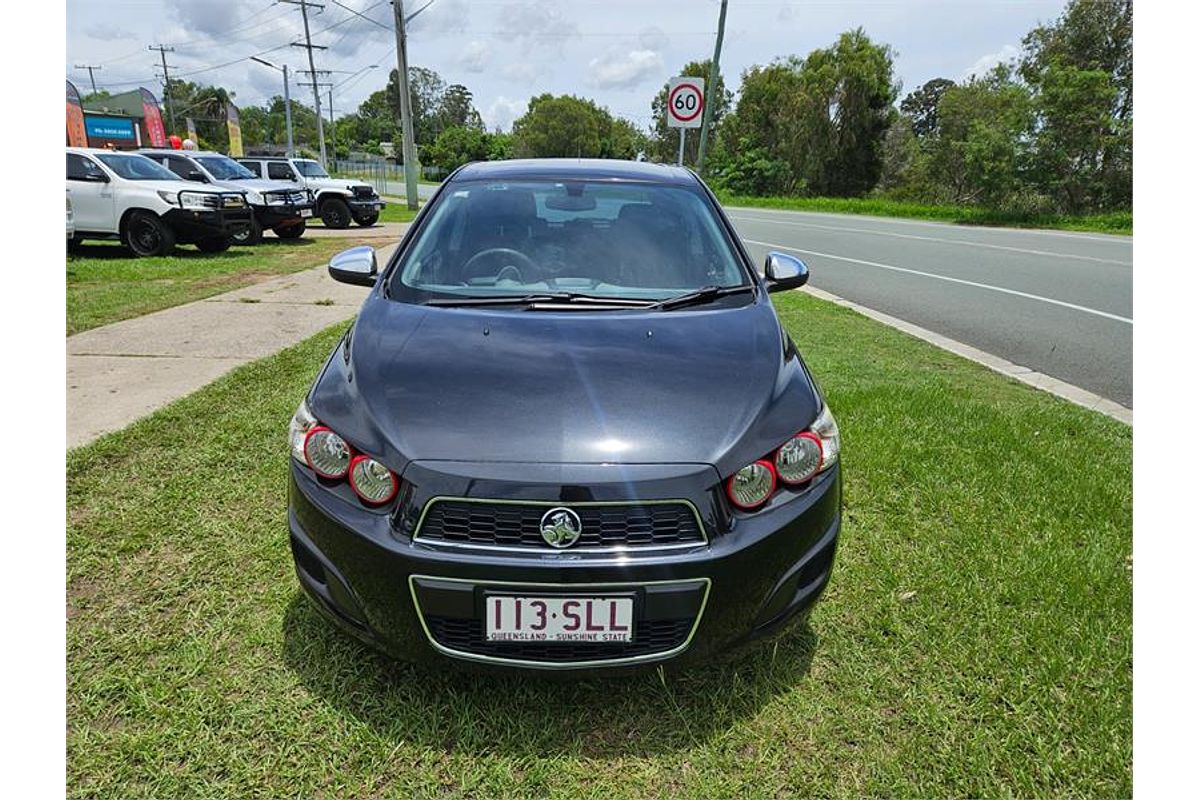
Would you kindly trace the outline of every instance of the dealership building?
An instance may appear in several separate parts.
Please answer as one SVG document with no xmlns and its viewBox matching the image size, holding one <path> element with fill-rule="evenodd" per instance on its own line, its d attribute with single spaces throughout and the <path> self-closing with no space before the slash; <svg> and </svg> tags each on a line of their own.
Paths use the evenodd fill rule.
<svg viewBox="0 0 1200 800">
<path fill-rule="evenodd" d="M 143 88 L 83 103 L 76 88 L 67 81 L 67 144 L 71 146 L 95 147 L 132 150 L 141 147 L 166 147 L 167 140 L 157 99 L 148 89 Z"/>
</svg>

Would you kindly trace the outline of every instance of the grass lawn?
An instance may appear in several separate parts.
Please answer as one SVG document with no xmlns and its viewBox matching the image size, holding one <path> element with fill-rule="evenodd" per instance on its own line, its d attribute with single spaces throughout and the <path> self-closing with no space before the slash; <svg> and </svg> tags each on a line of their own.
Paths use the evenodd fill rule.
<svg viewBox="0 0 1200 800">
<path fill-rule="evenodd" d="M 116 242 L 100 241 L 82 243 L 78 253 L 67 256 L 67 335 L 233 290 L 280 275 L 323 264 L 336 252 L 362 243 L 379 244 L 378 240 L 369 241 L 350 238 L 308 238 L 286 241 L 269 236 L 256 247 L 233 247 L 224 253 L 206 254 L 188 246 L 181 246 L 169 257 L 136 258 Z"/>
<path fill-rule="evenodd" d="M 380 657 L 328 626 L 301 596 L 292 571 L 285 522 L 286 423 L 341 328 L 239 370 L 131 427 L 68 454 L 68 794 L 73 797 L 413 797 L 757 798 L 826 796 L 1125 797 L 1131 795 L 1131 429 L 1010 380 L 833 305 L 794 292 L 776 302 L 838 416 L 844 438 L 845 526 L 831 585 L 806 625 L 737 661 L 702 672 L 607 680 L 490 677 L 420 669 Z"/>
<path fill-rule="evenodd" d="M 941 221 L 963 224 L 1040 228 L 1132 235 L 1132 212 L 1117 212 L 1106 214 L 1081 216 L 1051 215 L 1035 216 L 1011 214 L 965 206 L 940 206 L 879 199 L 767 197 L 739 196 L 717 193 L 724 206 L 758 207 L 790 210 L 869 215 Z"/>
<path fill-rule="evenodd" d="M 410 222 L 415 218 L 417 211 L 409 210 L 404 203 L 399 204 L 388 202 L 380 214 L 379 223 Z M 319 217 L 314 217 L 308 221 L 308 227 L 325 227 Z M 357 229 L 358 225 L 352 224 L 350 229 Z"/>
</svg>

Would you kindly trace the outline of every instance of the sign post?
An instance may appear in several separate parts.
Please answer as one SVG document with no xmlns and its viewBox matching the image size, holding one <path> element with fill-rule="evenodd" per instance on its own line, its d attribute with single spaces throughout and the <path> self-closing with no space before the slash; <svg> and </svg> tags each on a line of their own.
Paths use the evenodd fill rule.
<svg viewBox="0 0 1200 800">
<path fill-rule="evenodd" d="M 677 162 L 679 166 L 683 165 L 686 129 L 701 127 L 704 104 L 704 79 L 687 76 L 670 78 L 668 85 L 667 110 L 667 126 L 680 128 L 680 141 Z"/>
</svg>

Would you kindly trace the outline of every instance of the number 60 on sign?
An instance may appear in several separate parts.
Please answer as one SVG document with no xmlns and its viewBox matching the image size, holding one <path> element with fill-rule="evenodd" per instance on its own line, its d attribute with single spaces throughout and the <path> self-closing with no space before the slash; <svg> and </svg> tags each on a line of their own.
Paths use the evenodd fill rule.
<svg viewBox="0 0 1200 800">
<path fill-rule="evenodd" d="M 667 123 L 669 127 L 682 128 L 699 128 L 702 123 L 705 80 L 689 76 L 678 76 L 670 79 L 668 83 L 667 108 Z"/>
</svg>

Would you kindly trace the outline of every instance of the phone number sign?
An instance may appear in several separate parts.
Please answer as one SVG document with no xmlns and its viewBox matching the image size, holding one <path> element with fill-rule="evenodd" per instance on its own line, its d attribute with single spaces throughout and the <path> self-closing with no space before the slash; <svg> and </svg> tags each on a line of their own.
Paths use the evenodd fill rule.
<svg viewBox="0 0 1200 800">
<path fill-rule="evenodd" d="M 704 87 L 705 83 L 704 79 L 687 76 L 681 76 L 670 79 L 668 86 L 667 109 L 667 123 L 669 127 L 680 128 L 697 128 L 701 127 L 704 102 Z"/>
</svg>

